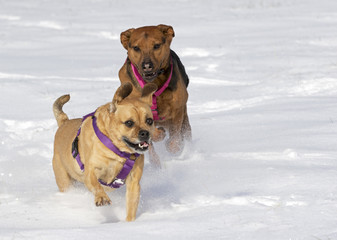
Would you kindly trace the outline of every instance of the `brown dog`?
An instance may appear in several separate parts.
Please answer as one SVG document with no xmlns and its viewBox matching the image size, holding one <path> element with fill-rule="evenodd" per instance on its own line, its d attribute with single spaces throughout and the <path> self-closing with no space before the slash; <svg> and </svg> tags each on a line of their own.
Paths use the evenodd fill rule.
<svg viewBox="0 0 337 240">
<path fill-rule="evenodd" d="M 170 48 L 171 41 L 174 36 L 174 29 L 170 26 L 162 25 L 156 26 L 149 26 L 136 29 L 132 28 L 121 33 L 121 43 L 127 51 L 128 56 L 127 60 L 119 72 L 119 77 L 122 83 L 127 82 L 131 82 L 136 88 L 140 94 L 142 87 L 150 82 L 156 84 L 158 90 L 155 94 L 152 107 L 155 123 L 157 127 L 153 137 L 153 141 L 159 141 L 164 139 L 165 135 L 164 127 L 169 133 L 169 138 L 166 146 L 169 151 L 173 153 L 178 153 L 182 150 L 184 139 L 191 140 L 191 129 L 188 118 L 186 105 L 188 97 L 187 88 L 189 80 L 184 67 L 179 58 Z M 150 159 L 155 164 L 160 165 L 159 159 L 155 152 L 151 143 L 150 150 Z"/>
<path fill-rule="evenodd" d="M 106 104 L 98 108 L 92 117 L 88 117 L 84 119 L 75 119 L 69 120 L 67 116 L 62 109 L 63 105 L 70 100 L 70 95 L 65 95 L 57 99 L 53 106 L 53 111 L 59 127 L 55 136 L 53 163 L 53 169 L 55 174 L 56 182 L 61 192 L 65 191 L 71 186 L 73 179 L 83 183 L 95 196 L 95 202 L 97 206 L 110 204 L 112 202 L 104 190 L 112 190 L 107 185 L 118 187 L 124 184 L 124 180 L 127 186 L 126 193 L 127 221 L 131 221 L 135 220 L 140 194 L 140 189 L 139 182 L 142 175 L 144 163 L 144 157 L 143 152 L 147 150 L 154 130 L 153 119 L 152 113 L 150 107 L 152 103 L 152 94 L 157 90 L 154 84 L 148 85 L 143 89 L 139 98 L 130 95 L 133 88 L 131 84 L 127 83 L 121 86 L 116 92 L 112 102 Z M 131 170 L 128 174 L 126 179 L 117 179 L 126 166 L 126 162 L 132 162 Z M 118 151 L 112 151 L 101 138 L 103 137 L 96 131 L 103 133 L 105 140 L 110 141 L 123 155 L 117 154 Z M 78 150 L 78 154 L 73 155 L 75 151 L 74 146 Z M 80 156 L 79 162 L 73 158 Z M 81 129 L 79 133 L 77 129 Z M 82 172 L 81 167 L 84 168 Z"/>
</svg>

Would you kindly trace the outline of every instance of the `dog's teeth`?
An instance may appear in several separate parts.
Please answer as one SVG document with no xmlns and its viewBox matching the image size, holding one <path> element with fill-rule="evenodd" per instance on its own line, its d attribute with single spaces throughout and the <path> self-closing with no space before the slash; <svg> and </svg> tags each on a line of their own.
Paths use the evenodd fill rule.
<svg viewBox="0 0 337 240">
<path fill-rule="evenodd" d="M 145 149 L 143 148 L 148 147 L 148 143 L 146 142 L 141 142 L 143 143 L 139 143 L 138 145 L 141 149 Z"/>
</svg>

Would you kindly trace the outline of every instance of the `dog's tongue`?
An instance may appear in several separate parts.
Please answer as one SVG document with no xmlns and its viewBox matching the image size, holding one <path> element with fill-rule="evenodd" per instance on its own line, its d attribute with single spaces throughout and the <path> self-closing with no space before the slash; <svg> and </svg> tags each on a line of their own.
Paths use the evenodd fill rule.
<svg viewBox="0 0 337 240">
<path fill-rule="evenodd" d="M 141 148 L 145 148 L 149 146 L 149 144 L 148 143 L 144 141 L 144 142 L 139 143 L 139 147 Z"/>
</svg>

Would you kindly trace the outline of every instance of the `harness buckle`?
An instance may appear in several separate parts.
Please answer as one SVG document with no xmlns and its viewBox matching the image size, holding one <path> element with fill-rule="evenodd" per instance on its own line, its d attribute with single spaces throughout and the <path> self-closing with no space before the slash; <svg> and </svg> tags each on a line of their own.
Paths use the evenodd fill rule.
<svg viewBox="0 0 337 240">
<path fill-rule="evenodd" d="M 124 185 L 125 184 L 125 180 L 119 178 L 115 178 L 115 179 L 112 183 L 112 184 L 119 185 Z"/>
</svg>

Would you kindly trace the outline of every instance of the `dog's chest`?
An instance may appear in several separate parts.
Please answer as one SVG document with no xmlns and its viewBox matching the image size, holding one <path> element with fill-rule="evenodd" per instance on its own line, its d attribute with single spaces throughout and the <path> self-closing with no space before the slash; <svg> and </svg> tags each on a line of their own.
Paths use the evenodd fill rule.
<svg viewBox="0 0 337 240">
<path fill-rule="evenodd" d="M 116 161 L 109 161 L 103 166 L 100 167 L 95 169 L 95 173 L 98 179 L 100 179 L 105 182 L 107 183 L 111 183 L 115 178 L 121 170 L 123 167 L 123 163 L 120 162 L 115 160 Z"/>
<path fill-rule="evenodd" d="M 167 120 L 171 118 L 177 110 L 181 108 L 182 106 L 181 101 L 175 92 L 172 92 L 168 90 L 169 91 L 164 91 L 161 95 L 157 97 L 157 104 L 159 116 L 165 120 Z"/>
</svg>

